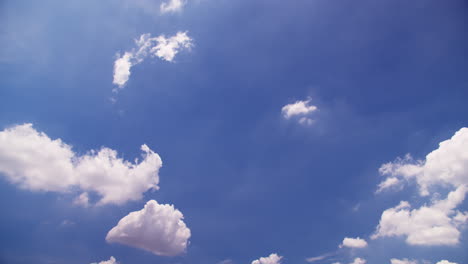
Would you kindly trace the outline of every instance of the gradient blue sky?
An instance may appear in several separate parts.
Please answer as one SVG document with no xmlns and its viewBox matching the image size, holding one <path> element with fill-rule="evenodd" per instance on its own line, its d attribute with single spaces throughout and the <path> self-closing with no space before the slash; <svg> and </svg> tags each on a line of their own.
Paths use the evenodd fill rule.
<svg viewBox="0 0 468 264">
<path fill-rule="evenodd" d="M 273 252 L 283 256 L 283 264 L 308 263 L 304 259 L 332 252 L 337 254 L 319 263 L 350 263 L 356 257 L 366 258 L 369 264 L 390 263 L 391 258 L 437 261 L 445 259 L 462 264 L 468 263 L 468 232 L 463 228 L 459 244 L 454 246 L 415 246 L 406 244 L 403 237 L 371 239 L 383 211 L 405 200 L 418 204 L 424 203 L 413 184 L 398 192 L 374 193 L 382 179 L 378 171 L 381 165 L 409 153 L 420 160 L 468 123 L 468 2 L 461 0 L 387 0 L 383 1 L 277 0 L 188 0 L 182 11 L 172 14 L 160 14 L 149 7 L 159 6 L 160 1 L 102 0 L 60 0 L 24 1 L 2 0 L 0 6 L 0 131 L 19 124 L 30 123 L 53 139 L 60 138 L 80 154 L 105 146 L 118 151 L 121 157 L 131 161 L 140 155 L 139 147 L 144 143 L 160 155 L 164 164 L 160 172 L 160 190 L 147 192 L 142 200 L 119 205 L 83 208 L 72 205 L 72 194 L 23 190 L 0 176 L 0 263 L 90 263 L 115 257 L 120 263 L 215 264 L 228 259 L 236 264 L 247 263 Z M 134 248 L 105 242 L 106 233 L 124 216 L 141 208 L 150 199 L 175 205 L 183 214 L 192 234 L 186 253 L 175 257 L 162 257 Z M 111 103 L 113 67 L 117 54 L 134 48 L 134 40 L 144 33 L 171 36 L 179 31 L 187 31 L 194 44 L 190 51 L 181 51 L 172 63 L 150 58 L 133 67 L 129 82 L 116 96 L 117 102 Z M 301 125 L 294 119 L 285 119 L 281 112 L 283 106 L 309 98 L 318 109 L 310 115 L 313 125 Z M 369 246 L 363 249 L 338 249 L 343 237 L 359 237 L 367 239 Z M 468 210 L 465 202 L 457 209 Z"/>
</svg>

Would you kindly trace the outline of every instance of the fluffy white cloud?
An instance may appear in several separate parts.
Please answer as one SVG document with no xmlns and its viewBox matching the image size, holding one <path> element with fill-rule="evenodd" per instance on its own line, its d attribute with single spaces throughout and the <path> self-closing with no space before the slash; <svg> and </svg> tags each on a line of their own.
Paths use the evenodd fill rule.
<svg viewBox="0 0 468 264">
<path fill-rule="evenodd" d="M 0 131 L 0 175 L 4 176 L 7 180 L 23 189 L 34 191 L 48 191 L 64 193 L 79 190 L 83 192 L 75 199 L 74 204 L 87 205 L 89 201 L 88 192 L 95 192 L 99 197 L 98 204 L 122 204 L 128 201 L 141 199 L 144 192 L 150 189 L 158 189 L 159 177 L 158 172 L 162 164 L 160 157 L 145 145 L 141 147 L 143 158 L 139 163 L 136 159 L 134 163 L 119 158 L 116 151 L 108 148 L 102 148 L 98 151 L 91 150 L 86 155 L 78 155 L 73 151 L 71 146 L 58 139 L 53 140 L 44 133 L 36 131 L 31 124 L 22 124 Z"/>
<path fill-rule="evenodd" d="M 406 259 L 398 259 L 394 258 L 390 260 L 391 264 L 417 264 L 418 262 L 414 260 L 409 260 L 405 258 Z"/>
<path fill-rule="evenodd" d="M 355 258 L 353 262 L 349 263 L 352 264 L 366 264 L 367 261 L 365 259 L 359 258 Z"/>
<path fill-rule="evenodd" d="M 358 237 L 356 238 L 351 238 L 345 237 L 343 240 L 342 244 L 340 245 L 340 249 L 341 247 L 358 248 L 363 248 L 367 247 L 368 244 L 367 243 L 365 240 Z"/>
<path fill-rule="evenodd" d="M 460 232 L 458 228 L 466 223 L 461 221 L 466 220 L 461 212 L 456 211 L 455 208 L 464 200 L 467 189 L 465 186 L 460 186 L 454 191 L 450 192 L 446 199 L 433 202 L 430 206 L 423 206 L 418 209 L 411 210 L 411 205 L 407 202 L 403 201 L 396 207 L 385 210 L 382 214 L 379 224 L 375 233 L 372 237 L 374 239 L 381 237 L 406 236 L 406 242 L 411 245 L 455 245 L 459 243 Z"/>
<path fill-rule="evenodd" d="M 102 261 L 98 263 L 90 263 L 93 264 L 118 264 L 118 263 L 114 257 L 112 255 L 109 260 L 105 261 Z"/>
<path fill-rule="evenodd" d="M 160 8 L 160 12 L 163 13 L 176 12 L 181 11 L 181 10 L 185 4 L 186 3 L 182 0 L 168 0 L 168 2 L 165 2 L 161 3 Z"/>
<path fill-rule="evenodd" d="M 140 35 L 140 38 L 135 40 L 136 47 L 130 51 L 125 52 L 122 56 L 118 55 L 116 60 L 114 63 L 114 72 L 113 83 L 118 86 L 119 89 L 123 88 L 128 81 L 131 74 L 130 68 L 144 61 L 148 56 L 152 57 L 156 57 L 169 62 L 173 61 L 177 53 L 184 49 L 190 49 L 193 45 L 193 41 L 187 34 L 187 32 L 179 32 L 175 35 L 167 38 L 163 35 L 152 37 L 149 33 Z M 118 89 L 114 89 L 114 91 L 118 91 Z"/>
<path fill-rule="evenodd" d="M 432 186 L 450 186 L 456 188 L 462 185 L 468 185 L 468 128 L 463 128 L 457 131 L 451 139 L 444 141 L 439 144 L 439 148 L 433 151 L 426 156 L 425 160 L 415 161 L 409 154 L 404 158 L 398 158 L 396 161 L 385 164 L 379 170 L 381 174 L 408 180 L 414 179 L 417 183 L 419 187 L 421 195 L 425 196 L 429 195 L 429 188 Z M 382 189 L 392 186 L 392 184 L 383 184 Z"/>
<path fill-rule="evenodd" d="M 302 117 L 298 120 L 302 124 L 310 124 L 314 121 L 309 118 L 305 116 L 317 110 L 317 107 L 313 105 L 309 105 L 311 99 L 310 99 L 303 101 L 299 100 L 294 103 L 290 104 L 288 104 L 282 107 L 282 113 L 284 117 L 284 118 L 289 119 L 294 116 L 300 116 Z"/>
<path fill-rule="evenodd" d="M 442 260 L 436 263 L 439 264 L 457 264 L 457 263 L 446 261 L 448 260 Z"/>
<path fill-rule="evenodd" d="M 250 264 L 280 264 L 281 262 L 282 256 L 278 256 L 276 253 L 272 253 L 267 257 L 262 257 L 256 260 L 252 261 L 252 263 Z"/>
<path fill-rule="evenodd" d="M 410 203 L 403 201 L 397 206 L 384 211 L 376 231 L 372 238 L 392 236 L 406 236 L 406 243 L 413 245 L 458 245 L 460 236 L 460 230 L 468 221 L 468 212 L 462 212 L 455 210 L 463 201 L 468 190 L 468 128 L 462 128 L 450 139 L 440 143 L 439 148 L 428 154 L 424 160 L 415 161 L 409 154 L 392 162 L 382 165 L 379 170 L 381 174 L 389 177 L 379 185 L 377 192 L 396 186 L 401 186 L 402 181 L 414 180 L 419 188 L 419 193 L 422 197 L 432 195 L 430 205 L 424 205 L 417 209 L 411 209 Z M 440 200 L 436 189 L 448 189 L 452 189 L 446 199 Z"/>
<path fill-rule="evenodd" d="M 183 214 L 172 205 L 160 204 L 153 200 L 149 200 L 142 210 L 133 212 L 122 218 L 117 225 L 107 233 L 106 240 L 111 243 L 118 243 L 149 251 L 157 255 L 168 256 L 174 256 L 185 252 L 191 234 L 190 230 L 183 221 Z"/>
</svg>

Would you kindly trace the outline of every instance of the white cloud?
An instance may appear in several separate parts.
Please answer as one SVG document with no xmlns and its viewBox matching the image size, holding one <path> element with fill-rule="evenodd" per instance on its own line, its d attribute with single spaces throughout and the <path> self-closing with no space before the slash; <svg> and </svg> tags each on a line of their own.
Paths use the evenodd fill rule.
<svg viewBox="0 0 468 264">
<path fill-rule="evenodd" d="M 451 246 L 459 244 L 460 230 L 468 221 L 468 212 L 462 212 L 455 210 L 463 201 L 468 189 L 468 128 L 462 128 L 450 139 L 440 143 L 439 148 L 428 154 L 424 160 L 415 161 L 408 153 L 404 158 L 398 158 L 393 162 L 382 165 L 379 170 L 381 174 L 389 177 L 379 185 L 377 192 L 396 186 L 401 186 L 403 180 L 407 181 L 414 180 L 419 188 L 419 193 L 422 197 L 432 195 L 430 205 L 424 205 L 417 209 L 412 209 L 408 202 L 401 202 L 399 206 L 385 210 L 375 233 L 372 238 L 392 236 L 405 236 L 407 244 L 414 245 L 442 245 Z M 452 190 L 444 201 L 438 198 L 439 194 L 435 190 L 448 188 Z"/>
<path fill-rule="evenodd" d="M 168 0 L 168 2 L 165 2 L 161 3 L 160 8 L 160 12 L 164 14 L 164 13 L 175 12 L 181 11 L 185 3 L 183 0 Z"/>
<path fill-rule="evenodd" d="M 276 253 L 272 253 L 267 257 L 262 257 L 256 260 L 252 261 L 252 263 L 250 264 L 280 264 L 281 262 L 282 256 L 278 256 Z"/>
<path fill-rule="evenodd" d="M 353 262 L 349 263 L 352 264 L 366 264 L 367 261 L 365 259 L 359 258 L 355 258 Z"/>
<path fill-rule="evenodd" d="M 389 177 L 386 179 L 378 185 L 378 189 L 377 189 L 376 193 L 379 193 L 392 187 L 397 188 L 395 187 L 401 186 L 401 180 L 400 180 L 396 177 Z"/>
<path fill-rule="evenodd" d="M 446 261 L 448 260 L 442 260 L 436 263 L 439 264 L 457 264 L 457 263 Z"/>
<path fill-rule="evenodd" d="M 406 236 L 406 242 L 411 245 L 445 245 L 450 246 L 459 244 L 460 231 L 458 229 L 467 222 L 461 222 L 465 220 L 455 208 L 464 200 L 467 189 L 465 186 L 459 186 L 456 190 L 449 193 L 448 197 L 444 200 L 439 200 L 434 202 L 429 206 L 424 205 L 418 209 L 411 210 L 411 205 L 407 202 L 403 201 L 396 207 L 385 210 L 382 214 L 379 224 L 375 233 L 372 237 L 374 239 L 381 237 Z"/>
<path fill-rule="evenodd" d="M 307 115 L 317 110 L 317 107 L 313 105 L 309 105 L 311 99 L 310 99 L 303 101 L 299 100 L 294 103 L 290 104 L 288 104 L 282 107 L 282 113 L 285 119 L 289 119 L 294 116 L 301 116 L 301 120 L 300 118 L 299 121 L 301 124 L 310 124 L 314 121 L 309 118 L 305 117 Z"/>
<path fill-rule="evenodd" d="M 114 257 L 112 255 L 109 260 L 105 261 L 102 261 L 98 263 L 90 263 L 93 264 L 118 264 L 118 263 Z"/>
<path fill-rule="evenodd" d="M 116 151 L 108 148 L 102 148 L 97 151 L 92 150 L 84 155 L 78 155 L 73 151 L 71 146 L 58 139 L 53 140 L 44 133 L 36 131 L 31 124 L 22 124 L 0 131 L 0 175 L 4 176 L 8 181 L 19 186 L 20 188 L 32 191 L 47 191 L 65 193 L 79 190 L 83 192 L 75 199 L 74 203 L 86 206 L 89 201 L 88 192 L 95 192 L 99 197 L 98 205 L 111 204 L 122 204 L 128 201 L 141 199 L 144 192 L 151 189 L 158 189 L 159 177 L 158 172 L 162 164 L 160 157 L 145 145 L 140 148 L 143 152 L 141 162 L 137 160 L 133 163 L 119 158 Z"/>
<path fill-rule="evenodd" d="M 399 259 L 393 258 L 390 260 L 391 264 L 417 264 L 418 262 L 414 260 L 409 260 L 405 258 L 406 259 Z"/>
<path fill-rule="evenodd" d="M 343 240 L 342 244 L 340 245 L 340 249 L 341 247 L 358 248 L 363 248 L 367 247 L 368 244 L 367 243 L 365 240 L 358 237 L 356 238 L 351 238 L 345 237 Z"/>
<path fill-rule="evenodd" d="M 113 83 L 118 86 L 118 88 L 122 89 L 128 81 L 131 74 L 130 68 L 144 61 L 148 56 L 152 57 L 156 57 L 169 62 L 173 61 L 177 53 L 185 49 L 190 49 L 193 45 L 193 41 L 187 34 L 187 32 L 177 32 L 177 34 L 167 38 L 163 35 L 152 37 L 149 33 L 140 35 L 140 38 L 135 40 L 136 47 L 130 51 L 125 52 L 122 56 L 118 55 L 116 60 L 114 63 L 114 74 Z M 114 89 L 114 93 L 118 91 L 118 89 Z"/>
<path fill-rule="evenodd" d="M 398 158 L 396 161 L 385 164 L 379 170 L 382 175 L 387 175 L 390 177 L 396 177 L 408 180 L 413 179 L 418 183 L 421 195 L 425 196 L 429 195 L 429 188 L 432 186 L 449 186 L 456 188 L 462 185 L 468 185 L 468 128 L 462 128 L 450 139 L 440 143 L 438 148 L 427 155 L 425 160 L 415 161 L 409 154 L 404 158 Z"/>
<path fill-rule="evenodd" d="M 315 262 L 321 260 L 323 260 L 336 254 L 334 253 L 326 253 L 328 254 L 324 254 L 319 256 L 306 258 L 306 261 L 310 263 Z"/>
<path fill-rule="evenodd" d="M 109 231 L 106 237 L 106 241 L 113 243 L 118 243 L 149 251 L 157 255 L 166 256 L 173 256 L 181 254 L 185 252 L 191 234 L 190 230 L 183 221 L 183 214 L 172 205 L 160 204 L 153 200 L 149 200 L 142 210 L 133 212 L 122 218 L 117 225 Z"/>
</svg>

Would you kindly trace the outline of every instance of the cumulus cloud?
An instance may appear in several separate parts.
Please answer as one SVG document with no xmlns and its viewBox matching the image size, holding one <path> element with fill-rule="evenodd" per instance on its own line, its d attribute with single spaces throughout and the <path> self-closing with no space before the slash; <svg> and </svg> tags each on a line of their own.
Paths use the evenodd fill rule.
<svg viewBox="0 0 468 264">
<path fill-rule="evenodd" d="M 367 243 L 365 240 L 358 237 L 356 238 L 351 238 L 345 237 L 343 240 L 342 244 L 340 245 L 340 249 L 341 247 L 358 248 L 363 248 L 367 247 L 368 244 Z"/>
<path fill-rule="evenodd" d="M 113 83 L 118 86 L 119 89 L 122 89 L 128 81 L 131 74 L 131 68 L 136 65 L 144 61 L 148 57 L 156 57 L 168 62 L 172 62 L 177 54 L 182 50 L 190 49 L 193 45 L 193 41 L 187 34 L 187 32 L 177 32 L 176 35 L 169 37 L 162 35 L 155 37 L 151 37 L 150 33 L 143 34 L 137 39 L 135 40 L 136 48 L 126 52 L 122 55 L 117 55 L 117 58 L 114 63 L 114 70 Z M 113 90 L 117 92 L 118 88 Z"/>
<path fill-rule="evenodd" d="M 309 105 L 311 99 L 310 99 L 303 101 L 299 100 L 294 103 L 290 104 L 288 104 L 282 107 L 282 112 L 283 116 L 285 119 L 289 119 L 293 117 L 299 117 L 298 123 L 305 125 L 310 125 L 314 123 L 314 119 L 313 121 L 309 116 L 310 114 L 318 109 L 317 107 L 313 105 Z"/>
<path fill-rule="evenodd" d="M 385 210 L 382 214 L 379 224 L 375 233 L 372 237 L 374 239 L 381 237 L 406 236 L 406 242 L 411 245 L 445 245 L 450 246 L 459 244 L 460 233 L 459 228 L 467 222 L 459 222 L 465 220 L 463 213 L 454 210 L 464 200 L 467 189 L 465 186 L 460 186 L 454 191 L 450 192 L 446 199 L 433 202 L 430 206 L 425 205 L 417 209 L 411 210 L 411 206 L 408 202 L 403 201 L 396 207 Z"/>
<path fill-rule="evenodd" d="M 446 261 L 448 260 L 442 260 L 436 263 L 439 264 L 457 264 L 457 263 Z"/>
<path fill-rule="evenodd" d="M 267 257 L 262 257 L 256 260 L 252 261 L 252 263 L 250 264 L 280 264 L 281 262 L 282 256 L 277 255 L 276 253 L 272 253 Z"/>
<path fill-rule="evenodd" d="M 460 229 L 466 225 L 468 218 L 468 212 L 462 212 L 455 209 L 462 203 L 468 190 L 468 128 L 463 128 L 455 133 L 453 137 L 440 143 L 438 148 L 427 155 L 425 160 L 414 160 L 409 154 L 402 158 L 397 158 L 394 162 L 386 163 L 379 168 L 380 173 L 388 178 L 379 185 L 377 192 L 385 190 L 391 187 L 401 186 L 402 181 L 415 181 L 419 189 L 419 194 L 423 197 L 432 195 L 430 205 L 426 204 L 417 209 L 411 209 L 409 202 L 403 201 L 398 206 L 385 210 L 382 215 L 376 231 L 372 238 L 398 236 L 406 236 L 406 242 L 411 245 L 442 245 L 451 246 L 459 244 L 460 234 Z M 447 189 L 451 190 L 446 199 L 441 200 L 436 190 Z"/>
<path fill-rule="evenodd" d="M 454 134 L 452 138 L 444 141 L 439 144 L 439 148 L 433 151 L 426 156 L 425 160 L 414 160 L 411 155 L 407 155 L 403 158 L 399 158 L 393 162 L 387 163 L 381 166 L 379 170 L 382 175 L 394 178 L 409 180 L 415 180 L 418 184 L 421 195 L 426 196 L 430 194 L 430 186 L 449 186 L 456 188 L 462 185 L 468 185 L 468 128 L 462 128 Z M 381 184 L 383 189 L 393 186 L 393 184 Z"/>
<path fill-rule="evenodd" d="M 355 258 L 353 262 L 349 263 L 352 264 L 366 264 L 367 261 L 365 259 L 359 258 Z"/>
<path fill-rule="evenodd" d="M 122 204 L 128 201 L 141 199 L 144 192 L 151 189 L 158 189 L 159 177 L 158 172 L 162 164 L 161 158 L 146 145 L 140 146 L 143 153 L 141 161 L 130 162 L 119 158 L 116 151 L 108 148 L 102 148 L 98 151 L 92 150 L 83 155 L 79 155 L 73 151 L 71 146 L 65 143 L 60 139 L 51 139 L 45 133 L 35 130 L 31 124 L 22 124 L 0 131 L 0 175 L 5 177 L 10 182 L 24 189 L 32 191 L 47 191 L 65 193 L 78 190 L 82 192 L 75 200 L 75 204 L 87 206 L 89 201 L 88 192 L 94 192 L 99 198 L 97 205 L 112 204 Z"/>
<path fill-rule="evenodd" d="M 110 230 L 106 236 L 106 240 L 111 243 L 118 243 L 152 252 L 154 254 L 164 256 L 173 256 L 181 254 L 185 252 L 191 234 L 190 230 L 183 221 L 183 214 L 172 205 L 160 204 L 153 200 L 149 200 L 142 210 L 133 212 L 122 218 L 115 227 Z"/>
<path fill-rule="evenodd" d="M 419 263 L 415 260 L 409 260 L 405 258 L 406 259 L 399 259 L 393 258 L 390 260 L 391 264 L 416 264 Z"/>
<path fill-rule="evenodd" d="M 98 263 L 90 263 L 93 264 L 118 264 L 118 263 L 114 257 L 112 255 L 109 260 L 105 261 L 102 261 Z"/>
<path fill-rule="evenodd" d="M 177 12 L 182 10 L 183 6 L 185 5 L 185 1 L 181 0 L 169 0 L 166 2 L 161 3 L 160 8 L 160 12 L 163 13 Z"/>
</svg>

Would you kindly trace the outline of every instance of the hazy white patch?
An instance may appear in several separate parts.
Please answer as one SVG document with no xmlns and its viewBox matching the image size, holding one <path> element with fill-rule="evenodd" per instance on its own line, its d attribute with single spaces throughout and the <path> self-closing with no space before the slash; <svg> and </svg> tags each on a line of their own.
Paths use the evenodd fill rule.
<svg viewBox="0 0 468 264">
<path fill-rule="evenodd" d="M 336 254 L 332 253 L 326 253 L 328 254 L 324 254 L 319 256 L 306 258 L 306 261 L 310 263 L 318 261 L 323 260 L 332 256 Z"/>
<path fill-rule="evenodd" d="M 450 262 L 446 260 L 442 260 L 436 263 L 439 264 L 456 264 L 458 263 L 452 262 Z"/>
<path fill-rule="evenodd" d="M 272 253 L 267 257 L 262 257 L 256 260 L 252 261 L 252 263 L 250 264 L 280 264 L 281 262 L 282 256 L 278 256 L 276 253 Z"/>
<path fill-rule="evenodd" d="M 22 189 L 33 191 L 47 191 L 63 193 L 71 192 L 75 190 L 80 190 L 84 192 L 74 200 L 75 204 L 87 206 L 89 201 L 87 192 L 95 192 L 100 198 L 97 203 L 101 205 L 108 204 L 122 204 L 126 202 L 141 199 L 144 192 L 151 189 L 158 189 L 159 177 L 158 172 L 162 164 L 161 158 L 144 144 L 141 148 L 143 153 L 141 162 L 137 160 L 133 163 L 119 158 L 116 151 L 108 148 L 102 148 L 98 151 L 92 150 L 84 155 L 78 155 L 73 151 L 71 146 L 58 139 L 53 140 L 44 133 L 36 131 L 31 124 L 22 124 L 0 131 L 0 173 L 11 183 L 17 185 Z"/>
<path fill-rule="evenodd" d="M 118 243 L 146 250 L 154 254 L 164 256 L 173 256 L 181 254 L 185 252 L 191 234 L 190 230 L 183 221 L 183 214 L 172 205 L 163 204 L 159 204 L 154 200 L 149 200 L 142 210 L 133 212 L 121 219 L 117 225 L 109 231 L 106 237 L 106 241 L 113 243 Z"/>
<path fill-rule="evenodd" d="M 365 259 L 359 258 L 355 258 L 353 262 L 349 263 L 352 264 L 366 264 L 367 261 Z"/>
<path fill-rule="evenodd" d="M 117 262 L 115 258 L 112 255 L 109 260 L 105 261 L 102 261 L 98 263 L 90 263 L 93 264 L 117 264 L 120 262 Z"/>
<path fill-rule="evenodd" d="M 393 258 L 390 260 L 391 264 L 416 264 L 419 263 L 415 260 L 409 260 L 405 258 L 406 259 L 399 259 Z"/>
<path fill-rule="evenodd" d="M 160 12 L 164 14 L 164 13 L 175 12 L 180 12 L 185 4 L 186 3 L 182 0 L 169 0 L 166 2 L 161 3 L 160 8 Z"/>
<path fill-rule="evenodd" d="M 395 188 L 399 186 L 401 186 L 401 180 L 396 177 L 389 177 L 379 184 L 376 193 L 379 193 L 392 187 Z"/>
<path fill-rule="evenodd" d="M 356 238 L 351 238 L 345 237 L 343 240 L 342 244 L 339 246 L 340 248 L 344 247 L 355 248 L 364 248 L 368 246 L 367 242 L 365 240 L 358 237 Z"/>
</svg>

